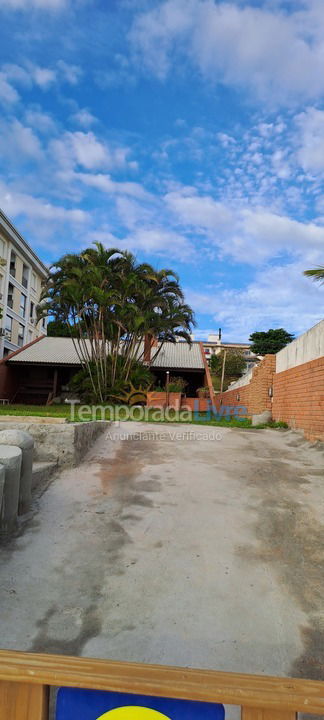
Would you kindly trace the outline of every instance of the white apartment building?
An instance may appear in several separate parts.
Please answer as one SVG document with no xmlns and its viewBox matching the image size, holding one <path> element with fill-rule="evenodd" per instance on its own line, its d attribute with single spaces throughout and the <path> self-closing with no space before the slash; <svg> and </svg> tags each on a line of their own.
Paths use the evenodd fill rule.
<svg viewBox="0 0 324 720">
<path fill-rule="evenodd" d="M 222 342 L 222 336 L 221 329 L 219 329 L 218 333 L 208 335 L 207 341 L 203 341 L 203 345 L 206 358 L 209 365 L 212 355 L 218 354 L 224 350 L 232 350 L 241 352 L 246 360 L 246 370 L 248 371 L 257 364 L 258 358 L 250 349 L 250 343 L 226 343 Z"/>
<path fill-rule="evenodd" d="M 4 213 L 0 209 L 0 306 L 2 313 L 2 319 L 0 319 L 0 358 L 4 357 L 41 335 L 46 335 L 46 320 L 41 321 L 36 324 L 36 309 L 40 298 L 42 281 L 46 278 L 48 271 L 46 267 L 19 233 Z"/>
</svg>

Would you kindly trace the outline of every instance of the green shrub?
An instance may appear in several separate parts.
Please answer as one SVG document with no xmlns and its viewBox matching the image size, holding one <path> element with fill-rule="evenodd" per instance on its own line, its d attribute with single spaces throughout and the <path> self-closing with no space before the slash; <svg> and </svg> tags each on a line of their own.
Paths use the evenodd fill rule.
<svg viewBox="0 0 324 720">
<path fill-rule="evenodd" d="M 167 388 L 168 392 L 183 393 L 188 384 L 188 382 L 181 377 L 170 377 L 170 379 Z"/>
<path fill-rule="evenodd" d="M 152 385 L 154 379 L 149 369 L 141 363 L 137 361 L 133 361 L 131 365 L 128 382 L 123 381 L 118 373 L 119 365 L 119 361 L 117 364 L 117 375 L 115 383 L 112 385 L 108 383 L 105 389 L 104 397 L 104 401 L 115 403 L 122 400 L 126 401 L 127 393 L 132 389 L 137 389 L 148 390 Z M 83 368 L 74 375 L 70 383 L 71 390 L 77 394 L 83 402 L 90 404 L 97 401 L 94 396 L 93 387 L 87 369 Z M 106 362 L 111 366 L 111 357 L 107 355 Z M 92 370 L 94 374 L 97 371 L 94 364 Z M 110 371 L 106 374 L 110 378 Z"/>
</svg>

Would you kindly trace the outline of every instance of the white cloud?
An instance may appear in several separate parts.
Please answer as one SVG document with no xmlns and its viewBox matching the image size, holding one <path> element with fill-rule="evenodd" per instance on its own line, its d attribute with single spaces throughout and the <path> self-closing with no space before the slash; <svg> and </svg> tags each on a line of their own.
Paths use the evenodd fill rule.
<svg viewBox="0 0 324 720">
<path fill-rule="evenodd" d="M 28 125 L 32 127 L 39 132 L 44 134 L 51 133 L 55 133 L 56 129 L 56 124 L 52 117 L 46 113 L 38 109 L 27 109 L 25 115 L 25 120 Z"/>
<path fill-rule="evenodd" d="M 233 256 L 238 260 L 243 260 L 246 252 L 246 262 L 262 261 L 282 253 L 288 253 L 295 256 L 302 255 L 306 258 L 312 258 L 319 257 L 324 245 L 324 228 L 312 222 L 303 223 L 285 216 L 269 212 L 261 208 L 256 210 L 245 209 L 239 214 L 232 252 Z"/>
<path fill-rule="evenodd" d="M 181 262 L 192 261 L 195 254 L 194 248 L 188 238 L 180 233 L 166 230 L 163 228 L 156 227 L 152 228 L 145 228 L 136 230 L 129 236 L 119 243 L 120 247 L 134 251 L 142 251 L 149 254 L 153 254 L 157 256 L 167 256 L 170 263 L 173 257 Z"/>
<path fill-rule="evenodd" d="M 112 180 L 111 176 L 107 174 L 74 173 L 74 179 L 79 180 L 87 186 L 96 188 L 108 194 L 119 194 L 126 195 L 141 199 L 149 199 L 149 194 L 139 183 L 131 182 L 120 182 Z"/>
<path fill-rule="evenodd" d="M 97 241 L 101 242 L 107 246 L 129 250 L 135 253 L 139 252 L 160 257 L 168 257 L 170 266 L 170 260 L 175 259 L 185 263 L 192 261 L 195 256 L 195 249 L 187 238 L 178 233 L 166 230 L 163 228 L 156 227 L 152 228 L 145 228 L 134 231 L 129 235 L 121 237 L 117 237 L 109 228 L 102 228 L 90 232 L 88 235 L 92 242 Z"/>
<path fill-rule="evenodd" d="M 68 4 L 68 0 L 1 0 L 1 7 L 6 8 L 27 10 L 36 9 L 53 10 L 57 10 L 64 7 Z"/>
<path fill-rule="evenodd" d="M 20 121 L 16 119 L 6 122 L 7 121 L 0 122 L 0 153 L 3 158 L 11 158 L 13 162 L 20 161 L 21 157 L 34 160 L 39 161 L 43 155 L 40 141 L 31 128 L 23 125 Z"/>
<path fill-rule="evenodd" d="M 165 78 L 172 68 L 183 65 L 183 58 L 195 65 L 205 78 L 241 89 L 246 88 L 252 95 L 272 103 L 317 97 L 324 92 L 324 50 L 322 41 L 324 26 L 324 4 L 309 0 L 303 12 L 300 6 L 288 13 L 277 7 L 260 7 L 232 2 L 209 0 L 166 0 L 154 8 L 139 14 L 135 20 L 129 37 L 144 67 L 161 79 Z"/>
<path fill-rule="evenodd" d="M 24 65 L 8 64 L 3 65 L 2 71 L 7 79 L 8 80 L 25 88 L 30 88 L 35 85 L 44 90 L 46 90 L 55 83 L 57 78 L 55 70 L 49 68 L 36 65 L 28 61 Z"/>
<path fill-rule="evenodd" d="M 5 105 L 10 104 L 17 103 L 19 96 L 16 90 L 8 81 L 4 73 L 0 72 L 0 101 L 4 103 Z"/>
<path fill-rule="evenodd" d="M 232 213 L 225 207 L 223 203 L 215 201 L 211 196 L 199 196 L 193 188 L 182 189 L 182 192 L 176 191 L 170 192 L 166 194 L 165 199 L 167 205 L 177 216 L 184 224 L 193 226 L 204 229 L 215 229 L 231 221 L 232 217 Z"/>
<path fill-rule="evenodd" d="M 57 66 L 60 72 L 62 77 L 68 84 L 72 85 L 76 85 L 80 80 L 82 76 L 83 72 L 80 66 L 73 64 L 69 64 L 62 60 L 57 61 Z"/>
<path fill-rule="evenodd" d="M 2 65 L 1 74 L 6 80 L 6 81 L 15 85 L 21 86 L 25 89 L 30 89 L 35 85 L 43 90 L 47 90 L 56 82 L 57 78 L 56 71 L 52 69 L 44 67 L 41 67 L 30 62 L 26 62 L 24 66 L 19 65 L 12 63 Z"/>
<path fill-rule="evenodd" d="M 89 127 L 97 122 L 97 118 L 88 110 L 84 108 L 78 111 L 71 116 L 71 119 L 77 123 L 82 127 L 87 129 Z"/>
<path fill-rule="evenodd" d="M 122 147 L 109 147 L 106 143 L 99 141 L 92 131 L 86 133 L 81 131 L 67 132 L 59 139 L 53 141 L 51 145 L 52 152 L 58 163 L 68 168 L 72 168 L 77 165 L 90 170 L 121 168 L 127 167 L 128 163 L 127 158 L 130 149 Z"/>
<path fill-rule="evenodd" d="M 124 194 L 116 196 L 116 209 L 120 220 L 122 224 L 127 230 L 132 232 L 136 229 L 141 229 L 144 227 L 153 227 L 160 222 L 155 216 L 155 208 L 153 203 L 148 203 L 138 202 L 138 197 Z"/>
<path fill-rule="evenodd" d="M 248 208 L 245 203 L 228 203 L 216 201 L 211 196 L 201 196 L 192 188 L 186 188 L 181 190 L 170 192 L 165 197 L 166 204 L 183 228 L 204 234 L 208 246 L 217 246 L 222 257 L 227 256 L 232 257 L 235 261 L 254 265 L 287 253 L 293 257 L 297 257 L 302 254 L 310 259 L 319 259 L 324 245 L 324 227 L 313 222 L 301 222 L 263 207 Z"/>
<path fill-rule="evenodd" d="M 7 63 L 2 66 L 2 72 L 8 81 L 15 83 L 24 87 L 31 87 L 32 83 L 30 72 L 23 67 L 19 65 L 12 63 Z"/>
<path fill-rule="evenodd" d="M 21 215 L 34 219 L 57 223 L 66 222 L 78 225 L 84 225 L 89 219 L 88 213 L 81 209 L 77 208 L 70 209 L 47 202 L 44 198 L 37 198 L 25 193 L 17 192 L 13 190 L 8 190 L 7 186 L 2 182 L 0 182 L 0 205 L 9 216 L 14 218 Z"/>
<path fill-rule="evenodd" d="M 48 68 L 40 67 L 35 65 L 31 70 L 32 76 L 35 84 L 42 89 L 46 90 L 53 85 L 56 81 L 56 75 L 55 71 Z"/>
<path fill-rule="evenodd" d="M 222 146 L 226 148 L 233 144 L 236 144 L 236 140 L 231 136 L 226 133 L 222 132 L 217 132 L 217 137 Z"/>
<path fill-rule="evenodd" d="M 300 135 L 299 139 L 300 147 L 298 153 L 298 159 L 304 170 L 313 173 L 321 173 L 324 169 L 324 112 L 315 108 L 309 108 L 297 117 L 297 121 L 300 131 Z"/>
<path fill-rule="evenodd" d="M 22 66 L 12 63 L 4 64 L 1 69 L 0 77 L 4 82 L 20 86 L 26 89 L 30 89 L 35 85 L 43 90 L 48 90 L 57 82 L 63 82 L 73 85 L 77 84 L 82 76 L 82 69 L 77 65 L 73 64 L 69 64 L 62 60 L 59 60 L 54 68 L 51 68 L 37 65 L 29 61 L 25 61 Z M 17 97 L 13 96 L 13 99 L 17 99 Z M 15 92 L 13 87 L 11 91 Z"/>
<path fill-rule="evenodd" d="M 73 133 L 67 133 L 66 138 L 70 146 L 73 155 L 77 164 L 89 169 L 94 169 L 106 166 L 110 164 L 110 155 L 108 150 L 103 143 L 97 140 L 97 139 L 92 132 L 85 133 L 83 132 L 77 132 Z"/>
<path fill-rule="evenodd" d="M 193 292 L 190 288 L 186 292 L 186 297 L 188 301 L 196 310 L 206 314 L 206 308 L 214 317 L 215 327 L 221 326 L 226 329 L 223 335 L 224 341 L 247 341 L 253 331 L 266 331 L 270 328 L 283 327 L 293 333 L 300 334 L 322 319 L 322 289 L 303 276 L 303 271 L 306 266 L 302 263 L 293 263 L 289 265 L 265 267 L 256 276 L 254 280 L 242 289 L 226 289 L 216 286 L 208 293 Z"/>
</svg>

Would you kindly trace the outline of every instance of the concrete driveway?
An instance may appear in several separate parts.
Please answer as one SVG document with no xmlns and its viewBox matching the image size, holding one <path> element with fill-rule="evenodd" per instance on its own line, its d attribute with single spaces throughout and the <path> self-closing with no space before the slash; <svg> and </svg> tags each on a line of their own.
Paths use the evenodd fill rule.
<svg viewBox="0 0 324 720">
<path fill-rule="evenodd" d="M 220 428 L 123 423 L 100 438 L 82 466 L 64 472 L 54 480 L 37 503 L 34 514 L 16 539 L 1 550 L 0 585 L 1 604 L 0 629 L 1 647 L 159 663 L 165 663 L 233 671 L 323 678 L 323 566 L 323 536 L 320 522 L 323 517 L 323 450 L 312 448 L 291 431 L 228 430 Z"/>
</svg>

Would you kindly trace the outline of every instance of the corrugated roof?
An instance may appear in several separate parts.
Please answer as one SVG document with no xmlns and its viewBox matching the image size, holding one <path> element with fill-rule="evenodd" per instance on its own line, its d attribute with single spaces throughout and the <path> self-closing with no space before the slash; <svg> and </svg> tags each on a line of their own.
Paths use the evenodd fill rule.
<svg viewBox="0 0 324 720">
<path fill-rule="evenodd" d="M 17 354 L 7 361 L 16 364 L 24 363 L 58 365 L 81 365 L 72 340 L 68 338 L 45 337 L 17 353 Z M 200 349 L 199 343 L 194 342 L 191 346 L 184 342 L 172 343 L 165 343 L 152 364 L 155 368 L 194 369 L 192 370 L 204 369 L 204 365 Z M 157 349 L 152 347 L 152 357 L 154 357 Z"/>
<path fill-rule="evenodd" d="M 74 365 L 80 365 L 79 359 L 73 344 L 73 341 L 69 338 L 49 337 L 45 336 L 41 340 L 26 347 L 9 360 L 10 363 L 24 363 Z"/>
<path fill-rule="evenodd" d="M 165 343 L 155 359 L 152 367 L 190 369 L 204 369 L 204 365 L 199 344 L 198 342 L 193 342 L 191 346 L 190 346 L 185 342 L 170 343 L 170 342 Z M 152 356 L 153 358 L 157 348 L 152 347 Z"/>
</svg>

